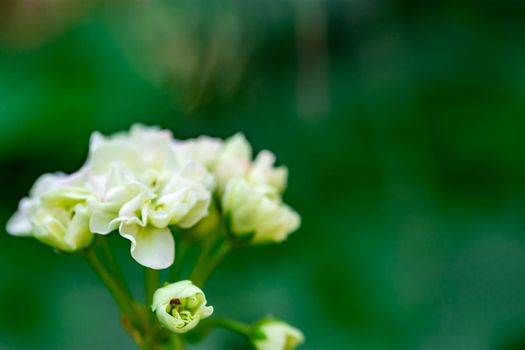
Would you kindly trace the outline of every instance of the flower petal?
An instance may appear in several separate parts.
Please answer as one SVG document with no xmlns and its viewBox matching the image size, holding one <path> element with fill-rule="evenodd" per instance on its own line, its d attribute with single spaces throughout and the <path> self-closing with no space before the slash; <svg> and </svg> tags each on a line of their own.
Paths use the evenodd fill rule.
<svg viewBox="0 0 525 350">
<path fill-rule="evenodd" d="M 186 298 L 197 293 L 203 293 L 201 289 L 196 286 L 189 280 L 183 280 L 158 289 L 155 293 L 153 298 L 152 311 L 156 311 L 156 309 L 159 305 L 168 304 L 171 299 L 175 298 Z"/>
<path fill-rule="evenodd" d="M 93 236 L 89 228 L 90 213 L 86 206 L 82 204 L 78 204 L 74 210 L 75 213 L 73 217 L 66 230 L 64 238 L 64 242 L 74 251 L 87 246 L 92 242 Z"/>
<path fill-rule="evenodd" d="M 34 206 L 35 203 L 34 200 L 27 198 L 23 198 L 20 202 L 18 210 L 13 215 L 9 220 L 6 226 L 6 229 L 9 234 L 16 236 L 31 236 L 32 230 L 32 226 L 29 217 L 30 212 Z"/>
<path fill-rule="evenodd" d="M 107 234 L 117 229 L 119 224 L 112 221 L 116 218 L 113 214 L 105 212 L 106 211 L 94 210 L 89 221 L 90 231 L 94 233 L 101 234 Z"/>
<path fill-rule="evenodd" d="M 172 265 L 174 260 L 174 240 L 171 232 L 168 228 L 160 229 L 151 226 L 143 227 L 139 225 L 123 223 L 120 226 L 120 234 L 131 241 L 131 254 L 134 259 L 142 265 L 154 269 L 163 269 Z"/>
</svg>

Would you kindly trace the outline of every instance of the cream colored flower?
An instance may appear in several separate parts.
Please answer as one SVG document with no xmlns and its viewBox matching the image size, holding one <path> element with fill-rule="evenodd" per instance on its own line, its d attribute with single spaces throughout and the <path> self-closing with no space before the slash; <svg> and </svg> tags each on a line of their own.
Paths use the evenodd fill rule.
<svg viewBox="0 0 525 350">
<path fill-rule="evenodd" d="M 287 238 L 288 235 L 299 227 L 300 223 L 300 217 L 295 211 L 282 202 L 275 188 L 265 185 L 255 184 L 243 179 L 229 181 L 223 197 L 223 206 L 224 214 L 228 219 L 231 232 L 236 238 L 254 243 L 280 242 Z"/>
<path fill-rule="evenodd" d="M 211 198 L 211 194 L 208 188 L 212 186 L 209 174 L 203 166 L 190 161 L 181 166 L 177 161 L 173 146 L 173 140 L 170 133 L 159 129 L 133 126 L 129 134 L 120 134 L 107 138 L 96 133 L 92 138 L 89 161 L 90 175 L 87 186 L 97 195 L 88 202 L 93 213 L 90 220 L 90 228 L 94 233 L 107 234 L 118 229 L 121 235 L 131 241 L 131 255 L 139 263 L 150 268 L 161 269 L 169 267 L 174 262 L 174 241 L 169 226 L 189 228 L 206 216 Z"/>
<path fill-rule="evenodd" d="M 59 174 L 45 174 L 38 179 L 30 192 L 30 196 L 21 200 L 18 210 L 7 223 L 7 232 L 13 235 L 26 235 L 33 236 L 42 242 L 64 252 L 73 252 L 85 248 L 91 243 L 93 236 L 89 229 L 89 221 L 90 211 L 86 204 L 91 195 L 87 189 L 81 186 L 85 174 L 84 170 L 71 175 Z"/>
<path fill-rule="evenodd" d="M 304 342 L 304 336 L 302 332 L 296 328 L 282 321 L 268 319 L 270 320 L 264 320 L 258 323 L 254 328 L 251 335 L 251 340 L 256 350 L 292 350 L 294 349 Z"/>
<path fill-rule="evenodd" d="M 172 332 L 179 333 L 185 333 L 196 327 L 200 320 L 207 318 L 213 313 L 213 307 L 205 305 L 207 302 L 204 293 L 189 280 L 183 280 L 158 289 L 154 294 L 151 309 L 156 315 L 161 325 Z"/>
<path fill-rule="evenodd" d="M 219 194 L 222 198 L 223 213 L 227 219 L 231 232 L 235 238 L 253 243 L 280 242 L 300 226 L 300 217 L 295 211 L 282 202 L 281 196 L 286 186 L 288 171 L 286 167 L 274 167 L 275 156 L 272 152 L 265 150 L 261 151 L 252 163 L 252 149 L 242 134 L 236 134 L 225 142 L 222 150 L 213 171 L 217 178 Z"/>
</svg>

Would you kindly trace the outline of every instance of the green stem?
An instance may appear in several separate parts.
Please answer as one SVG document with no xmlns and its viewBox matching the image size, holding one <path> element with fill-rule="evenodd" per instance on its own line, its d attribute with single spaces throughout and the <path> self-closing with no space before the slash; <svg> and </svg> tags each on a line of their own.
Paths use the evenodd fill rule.
<svg viewBox="0 0 525 350">
<path fill-rule="evenodd" d="M 155 349 L 155 336 L 157 332 L 157 323 L 155 319 L 154 315 L 151 311 L 150 307 L 152 303 L 154 294 L 158 287 L 159 283 L 159 278 L 160 272 L 156 270 L 146 267 L 144 267 L 144 287 L 146 303 L 146 319 L 147 321 L 145 330 L 143 346 L 143 350 L 148 350 Z"/>
<path fill-rule="evenodd" d="M 159 272 L 160 271 L 145 267 L 144 270 L 144 280 L 146 299 L 146 306 L 148 307 L 152 304 L 153 296 L 153 295 L 157 289 L 159 284 Z"/>
<path fill-rule="evenodd" d="M 207 326 L 210 329 L 216 328 L 218 327 L 230 330 L 243 336 L 249 338 L 251 329 L 249 325 L 243 323 L 235 320 L 224 318 L 213 318 L 208 322 Z"/>
<path fill-rule="evenodd" d="M 231 249 L 232 247 L 228 240 L 224 239 L 220 244 L 219 248 L 210 256 L 210 251 L 205 255 L 200 255 L 205 257 L 196 266 L 192 274 L 191 279 L 194 284 L 203 288 L 206 283 L 217 266 Z"/>
<path fill-rule="evenodd" d="M 144 339 L 142 346 L 142 350 L 149 350 L 158 349 L 160 344 L 162 343 L 158 342 L 157 336 L 159 331 L 160 331 L 160 328 L 157 322 L 153 321 L 147 333 L 145 334 Z"/>
<path fill-rule="evenodd" d="M 185 346 L 181 335 L 177 334 L 174 334 L 172 338 L 173 348 L 175 350 L 184 350 Z"/>
<path fill-rule="evenodd" d="M 133 306 L 133 302 L 129 294 L 107 269 L 102 264 L 96 255 L 95 251 L 92 249 L 88 249 L 85 253 L 86 258 L 100 279 L 106 286 L 117 303 L 121 313 L 125 317 L 134 325 L 139 319 Z"/>
<path fill-rule="evenodd" d="M 205 241 L 203 244 L 202 248 L 196 263 L 195 264 L 192 271 L 189 279 L 193 281 L 194 282 L 195 277 L 199 275 L 206 264 L 210 254 L 216 242 L 217 241 Z"/>
<path fill-rule="evenodd" d="M 170 271 L 170 281 L 175 282 L 181 279 L 181 275 L 190 247 L 187 241 L 181 240 L 181 241 L 177 243 L 175 262 L 172 267 Z"/>
<path fill-rule="evenodd" d="M 103 258 L 108 265 L 111 272 L 118 280 L 121 285 L 126 291 L 129 295 L 129 288 L 121 271 L 111 251 L 106 237 L 98 237 L 98 243 L 102 249 Z"/>
</svg>

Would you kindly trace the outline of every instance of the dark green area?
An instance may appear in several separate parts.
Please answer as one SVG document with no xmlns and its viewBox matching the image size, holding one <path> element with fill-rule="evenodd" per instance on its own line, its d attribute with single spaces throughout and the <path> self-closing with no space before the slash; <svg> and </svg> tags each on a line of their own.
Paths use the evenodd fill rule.
<svg viewBox="0 0 525 350">
<path fill-rule="evenodd" d="M 302 226 L 285 244 L 236 251 L 225 260 L 205 291 L 218 316 L 236 316 L 247 323 L 270 314 L 288 321 L 305 332 L 307 340 L 302 349 L 521 349 L 525 348 L 525 10 L 519 1 L 439 2 L 439 6 L 416 1 L 355 1 L 306 1 L 186 2 L 155 10 L 122 5 L 98 5 L 40 41 L 27 43 L 5 36 L 0 47 L 0 223 L 5 223 L 36 178 L 45 171 L 74 171 L 84 162 L 91 131 L 110 133 L 129 128 L 135 122 L 160 125 L 182 138 L 206 134 L 225 137 L 242 130 L 256 149 L 270 148 L 291 171 L 285 200 L 303 216 Z M 31 239 L 14 238 L 4 233 L 0 238 L 0 349 L 103 349 L 132 348 L 132 342 L 120 327 L 116 307 L 82 257 L 61 256 Z M 128 241 L 113 236 L 111 242 L 136 292 L 141 293 L 142 271 L 128 256 Z M 198 349 L 244 349 L 242 339 L 219 330 Z"/>
</svg>

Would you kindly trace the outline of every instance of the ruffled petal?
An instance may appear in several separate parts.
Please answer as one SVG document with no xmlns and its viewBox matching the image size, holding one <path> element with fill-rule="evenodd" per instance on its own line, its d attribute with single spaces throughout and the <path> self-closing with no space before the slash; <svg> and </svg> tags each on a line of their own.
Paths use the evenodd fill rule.
<svg viewBox="0 0 525 350">
<path fill-rule="evenodd" d="M 172 265 L 174 260 L 174 255 L 175 243 L 171 232 L 168 228 L 160 229 L 151 226 L 143 227 L 139 225 L 123 223 L 120 226 L 120 234 L 131 241 L 131 254 L 134 259 L 142 265 L 154 269 L 165 269 Z"/>
</svg>

